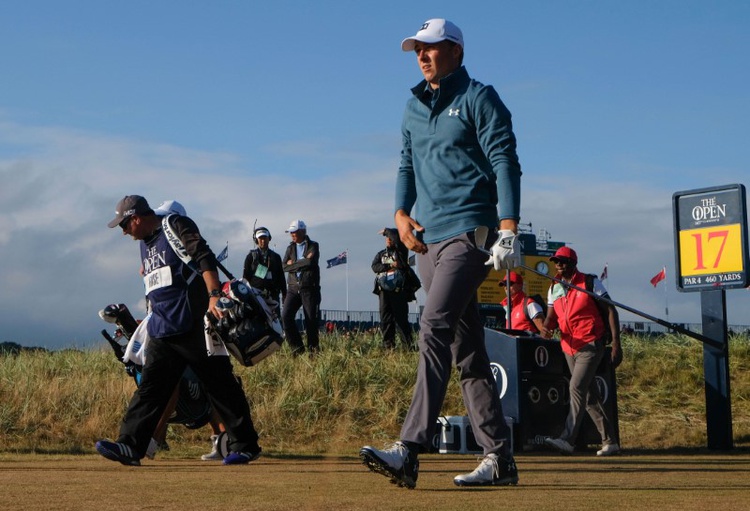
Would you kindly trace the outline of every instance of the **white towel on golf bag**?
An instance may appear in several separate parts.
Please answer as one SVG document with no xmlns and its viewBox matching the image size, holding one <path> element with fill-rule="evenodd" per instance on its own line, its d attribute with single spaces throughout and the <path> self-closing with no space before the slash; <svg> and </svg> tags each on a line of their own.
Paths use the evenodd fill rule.
<svg viewBox="0 0 750 511">
<path fill-rule="evenodd" d="M 131 361 L 137 365 L 144 366 L 146 361 L 146 348 L 150 338 L 147 331 L 148 320 L 152 317 L 150 312 L 138 325 L 136 329 L 131 336 L 123 356 L 123 362 Z"/>
<path fill-rule="evenodd" d="M 208 356 L 230 356 L 223 341 L 219 335 L 215 331 L 209 321 L 207 313 L 204 317 L 204 327 L 206 347 Z"/>
</svg>

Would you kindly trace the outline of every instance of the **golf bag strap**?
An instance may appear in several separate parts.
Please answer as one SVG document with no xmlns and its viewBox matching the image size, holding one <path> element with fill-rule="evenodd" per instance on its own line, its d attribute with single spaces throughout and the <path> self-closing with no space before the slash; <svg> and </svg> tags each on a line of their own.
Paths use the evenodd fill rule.
<svg viewBox="0 0 750 511">
<path fill-rule="evenodd" d="M 171 225 L 170 218 L 174 215 L 172 214 L 162 217 L 162 228 L 169 243 L 175 253 L 192 272 L 191 276 L 187 280 L 188 285 L 194 280 L 196 276 L 200 274 L 197 264 L 187 252 L 184 246 Z"/>
</svg>

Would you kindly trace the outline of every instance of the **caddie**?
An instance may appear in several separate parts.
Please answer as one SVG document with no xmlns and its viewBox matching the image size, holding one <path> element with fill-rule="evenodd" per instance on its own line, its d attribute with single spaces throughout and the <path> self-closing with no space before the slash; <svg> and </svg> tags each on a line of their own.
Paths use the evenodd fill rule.
<svg viewBox="0 0 750 511">
<path fill-rule="evenodd" d="M 261 452 L 245 394 L 234 374 L 228 356 L 208 356 L 205 343 L 203 315 L 207 310 L 219 319 L 222 314 L 215 306 L 222 295 L 215 256 L 201 235 L 197 226 L 189 217 L 176 215 L 165 218 L 188 254 L 196 264 L 196 269 L 191 269 L 178 256 L 167 238 L 162 222 L 142 196 L 128 194 L 115 207 L 116 217 L 107 224 L 111 228 L 119 226 L 125 234 L 139 241 L 146 293 L 152 313 L 147 326 L 150 339 L 148 356 L 142 372 L 141 386 L 135 392 L 122 421 L 118 441 L 101 440 L 96 443 L 96 450 L 106 458 L 127 465 L 138 466 L 145 455 L 152 435 L 172 393 L 188 364 L 204 385 L 212 406 L 222 418 L 228 432 L 230 452 L 222 462 L 227 465 L 245 464 L 258 458 Z M 196 271 L 202 278 L 195 278 Z"/>
<path fill-rule="evenodd" d="M 612 367 L 617 367 L 623 359 L 620 341 L 619 316 L 614 306 L 598 300 L 590 295 L 565 285 L 569 284 L 590 291 L 594 295 L 609 299 L 608 292 L 599 279 L 591 275 L 590 290 L 587 275 L 579 271 L 577 253 L 570 247 L 562 246 L 549 258 L 555 265 L 557 276 L 562 282 L 551 285 L 548 294 L 548 313 L 542 332 L 543 337 L 551 338 L 553 329 L 559 328 L 561 345 L 571 376 L 569 382 L 569 410 L 564 429 L 558 438 L 545 438 L 545 444 L 564 454 L 572 454 L 586 412 L 588 413 L 602 438 L 602 448 L 596 452 L 597 456 L 609 456 L 621 452 L 614 425 L 604 408 L 596 380 L 597 369 L 606 354 L 606 333 L 608 324 L 612 341 L 610 354 Z"/>
</svg>

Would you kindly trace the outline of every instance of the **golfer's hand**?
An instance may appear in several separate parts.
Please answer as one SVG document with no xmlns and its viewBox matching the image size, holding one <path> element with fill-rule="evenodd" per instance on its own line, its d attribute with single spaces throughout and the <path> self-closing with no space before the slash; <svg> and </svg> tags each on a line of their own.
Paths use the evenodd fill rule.
<svg viewBox="0 0 750 511">
<path fill-rule="evenodd" d="M 495 270 L 510 269 L 520 265 L 520 245 L 517 235 L 510 230 L 505 229 L 500 231 L 498 240 L 494 243 L 490 249 L 490 256 L 485 265 L 488 266 L 494 266 Z"/>
<path fill-rule="evenodd" d="M 419 232 L 424 232 L 424 228 L 415 220 L 402 210 L 398 210 L 396 213 L 394 218 L 396 227 L 398 231 L 401 242 L 409 249 L 417 253 L 423 254 L 427 252 L 427 246 L 415 236 L 414 231 Z"/>
</svg>

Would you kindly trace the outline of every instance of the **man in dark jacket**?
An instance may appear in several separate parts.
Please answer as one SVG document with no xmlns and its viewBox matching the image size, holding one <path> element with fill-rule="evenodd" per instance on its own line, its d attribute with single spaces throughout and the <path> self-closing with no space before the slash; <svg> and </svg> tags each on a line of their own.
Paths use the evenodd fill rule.
<svg viewBox="0 0 750 511">
<path fill-rule="evenodd" d="M 244 391 L 233 373 L 228 356 L 207 356 L 203 317 L 207 310 L 217 318 L 223 316 L 216 306 L 222 295 L 215 256 L 201 235 L 195 223 L 189 217 L 174 215 L 168 234 L 163 227 L 161 217 L 157 216 L 143 197 L 130 194 L 117 203 L 115 218 L 107 224 L 110 228 L 121 227 L 124 233 L 139 241 L 146 293 L 152 313 L 147 326 L 149 344 L 141 381 L 122 420 L 118 441 L 99 440 L 96 444 L 97 451 L 106 458 L 127 465 L 138 466 L 145 455 L 153 433 L 177 383 L 189 364 L 207 390 L 212 407 L 220 414 L 227 428 L 230 453 L 224 460 L 224 464 L 245 464 L 258 458 L 261 452 Z M 174 236 L 192 261 L 189 267 L 175 251 L 167 235 Z"/>
<path fill-rule="evenodd" d="M 280 303 L 285 299 L 287 289 L 280 255 L 268 247 L 272 238 L 269 230 L 264 227 L 258 227 L 253 234 L 253 238 L 256 248 L 250 251 L 246 257 L 243 272 L 243 278 L 249 282 L 251 286 L 262 291 L 270 298 L 279 303 L 276 311 L 280 310 Z M 281 302 L 278 298 L 281 294 Z"/>
<path fill-rule="evenodd" d="M 383 346 L 387 349 L 395 348 L 396 330 L 400 332 L 404 349 L 416 349 L 412 336 L 412 330 L 408 320 L 408 305 L 409 299 L 406 287 L 408 273 L 408 249 L 401 243 L 397 229 L 386 228 L 379 232 L 385 237 L 386 248 L 378 252 L 374 258 L 371 266 L 376 275 L 373 293 L 379 295 L 380 326 L 383 337 Z"/>
<path fill-rule="evenodd" d="M 305 221 L 299 220 L 294 220 L 287 231 L 291 237 L 292 241 L 287 248 L 283 259 L 284 263 L 283 271 L 288 273 L 287 282 L 287 292 L 284 300 L 282 314 L 282 321 L 287 340 L 294 354 L 299 356 L 306 350 L 294 317 L 301 306 L 304 312 L 304 320 L 307 339 L 307 349 L 312 353 L 319 351 L 319 312 L 321 300 L 319 258 L 320 260 L 319 244 L 307 237 Z"/>
</svg>

